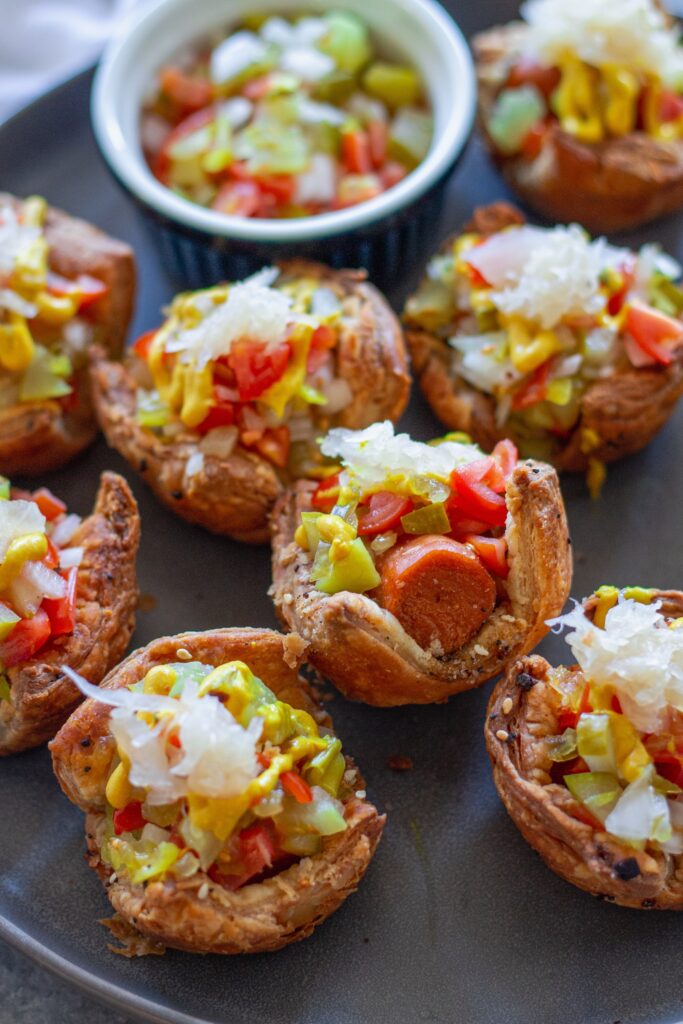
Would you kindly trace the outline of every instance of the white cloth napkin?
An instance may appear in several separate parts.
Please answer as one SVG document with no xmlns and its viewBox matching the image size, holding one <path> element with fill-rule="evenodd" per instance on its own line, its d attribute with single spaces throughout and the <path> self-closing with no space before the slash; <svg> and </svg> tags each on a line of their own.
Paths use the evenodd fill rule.
<svg viewBox="0 0 683 1024">
<path fill-rule="evenodd" d="M 55 84 L 82 69 L 95 60 L 120 18 L 141 0 L 0 0 L 2 27 L 0 34 L 0 121 L 5 118 Z"/>
</svg>

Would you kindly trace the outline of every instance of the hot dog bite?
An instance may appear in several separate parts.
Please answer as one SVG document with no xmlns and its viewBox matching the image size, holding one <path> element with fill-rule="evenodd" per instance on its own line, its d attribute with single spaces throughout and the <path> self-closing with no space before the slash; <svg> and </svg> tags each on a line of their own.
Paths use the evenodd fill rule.
<svg viewBox="0 0 683 1024">
<path fill-rule="evenodd" d="M 546 629 L 539 629 L 538 607 L 563 605 L 572 572 L 566 521 L 556 476 L 550 467 L 528 461 L 520 464 L 514 443 L 503 440 L 487 455 L 464 434 L 451 434 L 425 445 L 395 431 L 386 421 L 360 431 L 334 429 L 321 443 L 321 452 L 330 460 L 329 475 L 318 484 L 302 482 L 279 501 L 273 517 L 274 597 L 280 618 L 310 641 L 310 660 L 348 695 L 380 705 L 438 700 L 490 678 L 514 649 L 528 648 Z"/>
</svg>

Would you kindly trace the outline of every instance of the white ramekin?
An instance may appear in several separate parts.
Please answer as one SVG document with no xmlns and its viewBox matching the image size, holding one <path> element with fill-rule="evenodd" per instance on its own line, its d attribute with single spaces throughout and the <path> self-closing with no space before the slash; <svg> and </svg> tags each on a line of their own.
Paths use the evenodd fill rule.
<svg viewBox="0 0 683 1024">
<path fill-rule="evenodd" d="M 393 251 L 406 258 L 405 245 L 414 248 L 436 211 L 444 185 L 464 147 L 471 130 L 475 107 L 474 73 L 468 46 L 456 25 L 435 0 L 340 0 L 332 6 L 361 15 L 388 54 L 413 63 L 422 77 L 434 115 L 434 132 L 431 150 L 421 164 L 399 184 L 380 196 L 348 209 L 295 219 L 250 219 L 222 215 L 178 197 L 154 178 L 145 161 L 140 144 L 140 110 L 145 97 L 151 92 L 157 70 L 189 44 L 216 29 L 232 26 L 253 9 L 253 0 L 160 0 L 131 14 L 107 48 L 93 82 L 92 119 L 96 138 L 106 162 L 122 186 L 138 201 L 160 231 L 159 240 L 175 274 L 193 287 L 232 272 L 285 256 L 313 256 L 338 265 L 368 262 L 382 267 Z M 263 0 L 258 10 L 281 12 L 305 10 L 322 13 L 330 7 L 326 0 Z M 383 252 L 382 235 L 402 228 L 402 237 L 390 241 L 390 252 Z"/>
</svg>

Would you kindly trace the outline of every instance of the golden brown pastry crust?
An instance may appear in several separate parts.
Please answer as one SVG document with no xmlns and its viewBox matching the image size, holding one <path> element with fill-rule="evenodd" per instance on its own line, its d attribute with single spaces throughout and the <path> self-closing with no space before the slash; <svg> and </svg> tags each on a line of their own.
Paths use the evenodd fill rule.
<svg viewBox="0 0 683 1024">
<path fill-rule="evenodd" d="M 486 131 L 485 126 L 496 95 L 504 85 L 511 66 L 522 48 L 527 28 L 519 21 L 494 28 L 475 36 L 472 41 L 479 88 L 479 124 L 491 155 L 509 185 L 531 207 L 552 221 L 578 221 L 593 233 L 610 233 L 633 228 L 683 207 L 683 140 L 661 141 L 641 132 L 608 139 L 598 144 L 585 144 L 561 129 L 556 121 L 549 126 L 540 154 L 534 159 L 502 154 Z"/>
<path fill-rule="evenodd" d="M 162 503 L 182 517 L 219 534 L 227 534 L 242 542 L 265 543 L 268 539 L 268 515 L 284 484 L 284 475 L 262 456 L 238 444 L 229 458 L 205 455 L 203 469 L 188 479 L 184 469 L 191 454 L 197 450 L 195 435 L 186 435 L 169 444 L 138 425 L 135 418 L 136 384 L 125 367 L 97 356 L 92 373 L 96 409 L 100 424 L 110 445 L 118 450 L 145 479 Z M 363 271 L 338 271 L 306 261 L 290 261 L 279 265 L 287 277 L 314 277 L 342 292 L 345 315 L 337 351 L 337 373 L 349 383 L 353 398 L 349 405 L 333 418 L 334 425 L 361 428 L 382 417 L 397 420 L 407 404 L 410 385 L 405 345 L 400 324 L 382 295 L 364 279 Z"/>
<path fill-rule="evenodd" d="M 566 444 L 551 460 L 560 471 L 585 472 L 591 457 L 609 463 L 646 447 L 668 420 L 683 392 L 683 334 L 672 346 L 673 361 L 667 366 L 618 369 L 608 377 L 591 383 L 583 393 L 579 418 Z M 484 450 L 490 450 L 498 440 L 515 434 L 508 427 L 499 428 L 495 421 L 495 402 L 490 396 L 476 389 L 453 372 L 453 352 L 444 341 L 426 331 L 407 327 L 406 334 L 414 371 L 421 389 L 436 415 L 449 429 L 466 431 Z M 524 223 L 524 218 L 514 206 L 500 202 L 478 209 L 465 229 L 491 234 L 509 225 Z M 589 453 L 580 449 L 583 430 L 593 431 L 601 441 Z M 450 238 L 443 244 L 444 251 L 453 243 Z"/>
<path fill-rule="evenodd" d="M 485 724 L 485 736 L 496 786 L 506 809 L 524 837 L 553 871 L 581 889 L 621 905 L 634 908 L 683 909 L 683 859 L 658 852 L 638 851 L 579 819 L 581 806 L 564 785 L 552 783 L 545 738 L 558 732 L 557 717 L 547 681 L 551 666 L 544 658 L 535 655 L 517 660 L 492 692 Z M 679 592 L 659 592 L 665 613 L 679 616 L 683 611 L 683 595 Z M 509 713 L 503 713 L 503 703 L 512 701 Z"/>
<path fill-rule="evenodd" d="M 97 684 L 124 653 L 134 628 L 137 593 L 135 566 L 140 534 L 140 524 L 137 505 L 126 481 L 116 473 L 106 472 L 102 477 L 93 513 L 82 522 L 71 543 L 84 548 L 84 556 L 78 571 L 75 630 L 71 635 L 57 638 L 30 660 L 7 670 L 12 699 L 0 702 L 0 756 L 37 746 L 51 738 L 82 698 L 76 687 L 59 669 L 65 663 Z"/>
<path fill-rule="evenodd" d="M 56 774 L 66 795 L 88 813 L 86 824 L 90 865 L 98 871 L 114 908 L 134 928 L 165 945 L 196 952 L 235 953 L 271 951 L 307 936 L 355 890 L 367 868 L 386 822 L 373 805 L 354 795 L 344 802 L 347 831 L 329 838 L 320 854 L 302 860 L 272 878 L 231 892 L 213 883 L 203 871 L 183 882 L 166 881 L 134 886 L 116 878 L 100 861 L 95 834 L 104 806 L 104 789 L 116 747 L 108 730 L 109 708 L 88 699 L 71 717 L 50 745 Z M 191 651 L 193 658 L 214 666 L 235 659 L 244 660 L 282 700 L 312 713 L 321 724 L 331 724 L 297 670 L 306 646 L 296 635 L 284 636 L 268 629 L 225 629 L 160 638 L 127 658 L 102 684 L 107 688 L 118 688 L 140 680 L 152 665 L 175 660 L 178 647 Z M 352 790 L 364 785 L 358 771 L 348 762 Z M 199 890 L 208 884 L 209 894 L 200 900 Z"/>
<path fill-rule="evenodd" d="M 457 652 L 444 657 L 423 649 L 404 631 L 397 619 L 366 595 L 343 592 L 329 596 L 318 591 L 310 580 L 311 557 L 293 541 L 302 511 L 309 510 L 313 484 L 300 482 L 278 500 L 273 515 L 273 595 L 278 615 L 283 623 L 300 634 L 309 644 L 308 659 L 348 697 L 380 706 L 443 701 L 452 694 L 478 686 L 503 670 L 512 659 L 531 650 L 547 631 L 545 620 L 561 610 L 570 591 L 572 562 L 565 511 L 555 471 L 547 465 L 529 460 L 517 465 L 507 486 L 508 523 L 506 530 L 510 571 L 507 583 L 509 599 L 501 601 L 476 635 Z"/>
<path fill-rule="evenodd" d="M 56 273 L 69 278 L 87 274 L 104 282 L 108 287 L 108 293 L 89 308 L 89 320 L 96 326 L 96 338 L 113 359 L 120 356 L 133 308 L 135 289 L 135 265 L 132 249 L 126 244 L 114 239 L 87 222 L 49 206 L 46 218 L 45 231 L 49 247 L 49 267 Z M 64 465 L 92 442 L 97 432 L 87 371 L 83 370 L 76 375 L 78 405 L 67 412 L 58 401 L 48 400 L 25 403 L 0 411 L 0 473 L 7 476 L 43 474 Z M 0 203 L 10 201 L 19 208 L 20 200 L 0 192 Z"/>
</svg>

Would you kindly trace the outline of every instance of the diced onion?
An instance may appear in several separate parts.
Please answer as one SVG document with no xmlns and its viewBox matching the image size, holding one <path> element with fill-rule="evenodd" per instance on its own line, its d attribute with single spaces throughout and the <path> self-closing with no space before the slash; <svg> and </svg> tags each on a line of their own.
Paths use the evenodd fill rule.
<svg viewBox="0 0 683 1024">
<path fill-rule="evenodd" d="M 58 547 L 64 547 L 69 544 L 82 522 L 81 516 L 71 513 L 57 521 L 52 530 L 50 536 L 53 543 Z"/>
<path fill-rule="evenodd" d="M 31 303 L 14 291 L 8 288 L 0 288 L 0 307 L 20 315 L 29 319 L 37 315 L 38 309 L 36 305 Z"/>
<path fill-rule="evenodd" d="M 283 52 L 280 58 L 279 65 L 282 70 L 293 74 L 306 82 L 316 82 L 335 70 L 335 62 L 331 57 L 309 46 L 302 46 L 289 48 Z"/>
<path fill-rule="evenodd" d="M 353 393 L 347 379 L 337 377 L 334 378 L 322 388 L 322 392 L 325 396 L 327 400 L 326 404 L 324 408 L 326 413 L 332 415 L 336 414 L 348 406 L 353 401 Z"/>
<path fill-rule="evenodd" d="M 210 73 L 212 81 L 219 85 L 236 77 L 251 66 L 263 60 L 267 52 L 267 44 L 254 33 L 247 31 L 239 31 L 229 36 L 211 52 Z"/>
<path fill-rule="evenodd" d="M 187 461 L 185 468 L 185 478 L 191 478 L 201 473 L 204 467 L 204 453 L 201 451 L 195 451 L 190 456 Z"/>
<path fill-rule="evenodd" d="M 239 434 L 236 426 L 223 426 L 215 428 L 207 433 L 199 443 L 200 452 L 198 453 L 202 458 L 202 469 L 203 469 L 203 456 L 211 456 L 223 459 L 228 459 L 234 450 L 237 443 Z M 188 468 L 191 461 L 188 459 Z"/>
<path fill-rule="evenodd" d="M 43 596 L 52 599 L 57 599 L 65 596 L 67 588 L 66 582 L 59 574 L 37 561 L 30 561 L 25 563 L 19 576 L 26 582 L 40 591 Z"/>
<path fill-rule="evenodd" d="M 84 556 L 84 548 L 79 546 L 62 548 L 59 554 L 60 563 L 60 567 L 64 569 L 74 567 L 80 567 Z"/>
</svg>

